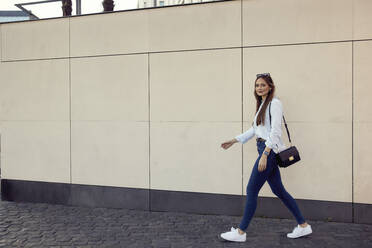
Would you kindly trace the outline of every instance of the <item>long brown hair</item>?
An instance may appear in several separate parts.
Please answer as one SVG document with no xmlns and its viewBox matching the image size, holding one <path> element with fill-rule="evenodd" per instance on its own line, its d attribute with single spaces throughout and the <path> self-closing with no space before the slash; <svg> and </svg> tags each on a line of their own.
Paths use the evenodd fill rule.
<svg viewBox="0 0 372 248">
<path fill-rule="evenodd" d="M 257 117 L 256 124 L 258 127 L 262 122 L 264 125 L 265 121 L 265 116 L 266 110 L 269 104 L 273 98 L 275 93 L 275 86 L 273 81 L 270 75 L 261 75 L 256 78 L 254 86 L 254 95 L 256 99 L 256 113 L 257 113 L 262 102 L 262 97 L 257 95 L 256 90 L 256 83 L 259 78 L 262 78 L 268 85 L 271 89 L 268 94 L 264 103 Z"/>
</svg>

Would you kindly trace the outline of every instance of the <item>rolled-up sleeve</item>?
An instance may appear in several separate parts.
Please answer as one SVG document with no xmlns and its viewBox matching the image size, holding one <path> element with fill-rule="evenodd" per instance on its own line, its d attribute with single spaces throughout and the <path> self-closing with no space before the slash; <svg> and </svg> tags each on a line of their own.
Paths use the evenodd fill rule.
<svg viewBox="0 0 372 248">
<path fill-rule="evenodd" d="M 243 144 L 247 142 L 249 140 L 255 135 L 254 128 L 252 127 L 245 132 L 235 137 L 235 139 L 239 141 L 239 142 Z"/>
<path fill-rule="evenodd" d="M 282 122 L 283 110 L 281 101 L 277 99 L 276 99 L 272 101 L 271 106 L 271 127 L 270 131 L 269 136 L 265 143 L 266 146 L 272 149 L 276 147 L 277 148 L 281 138 L 282 130 Z"/>
</svg>

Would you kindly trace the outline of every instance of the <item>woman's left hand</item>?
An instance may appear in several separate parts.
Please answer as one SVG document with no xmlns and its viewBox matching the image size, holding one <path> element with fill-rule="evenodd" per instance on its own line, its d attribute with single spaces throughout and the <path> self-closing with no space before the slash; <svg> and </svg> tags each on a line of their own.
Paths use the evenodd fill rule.
<svg viewBox="0 0 372 248">
<path fill-rule="evenodd" d="M 265 170 L 266 169 L 267 161 L 267 157 L 266 155 L 262 155 L 259 161 L 258 167 L 258 171 L 261 172 Z"/>
</svg>

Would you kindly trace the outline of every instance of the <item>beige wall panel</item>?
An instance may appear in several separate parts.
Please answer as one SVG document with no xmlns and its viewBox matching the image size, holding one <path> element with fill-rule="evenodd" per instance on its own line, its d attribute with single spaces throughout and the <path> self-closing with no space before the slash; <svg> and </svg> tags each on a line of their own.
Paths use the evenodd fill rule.
<svg viewBox="0 0 372 248">
<path fill-rule="evenodd" d="M 77 121 L 72 123 L 72 183 L 79 184 L 114 186 L 124 187 L 145 188 L 149 188 L 149 143 L 148 122 L 108 122 L 104 121 L 98 122 L 81 122 Z"/>
<path fill-rule="evenodd" d="M 49 60 L 29 61 L 1 63 L 0 72 L 1 77 L 0 86 L 0 120 L 69 120 L 69 63 L 67 59 L 60 59 L 58 60 Z"/>
<path fill-rule="evenodd" d="M 372 89 L 371 83 L 372 77 L 370 73 L 372 62 L 370 55 L 372 52 L 372 41 L 366 41 L 362 42 L 355 42 L 354 45 L 354 121 L 355 119 L 354 128 L 354 201 L 360 203 L 372 203 L 371 189 L 372 185 L 371 179 L 372 173 L 370 158 L 369 144 L 372 137 L 372 112 L 370 108 L 372 103 L 370 93 Z"/>
<path fill-rule="evenodd" d="M 115 56 L 91 58 L 72 59 L 71 66 L 71 70 L 72 120 L 115 120 L 138 121 L 148 121 L 148 68 L 147 55 L 128 55 L 126 56 Z"/>
<path fill-rule="evenodd" d="M 241 1 L 227 1 L 229 2 L 213 3 L 199 5 L 181 6 L 169 8 L 162 8 L 147 10 L 149 14 L 149 45 L 151 51 L 162 51 L 177 50 L 211 48 L 234 47 L 241 46 Z"/>
<path fill-rule="evenodd" d="M 81 56 L 98 55 L 117 54 L 147 52 L 148 50 L 148 14 L 147 9 L 143 11 L 134 11 L 105 14 L 77 17 L 71 18 L 71 56 Z"/>
<path fill-rule="evenodd" d="M 279 1 L 275 0 L 243 0 L 243 42 L 244 46 L 259 45 L 296 43 L 309 42 L 317 42 L 341 40 L 352 40 L 352 0 L 283 0 Z"/>
<path fill-rule="evenodd" d="M 371 192 L 372 184 L 371 177 L 372 179 L 372 168 L 370 146 L 370 142 L 372 138 L 372 121 L 367 123 L 355 123 L 354 126 L 354 201 L 358 203 L 365 203 L 372 204 L 372 196 Z"/>
<path fill-rule="evenodd" d="M 2 128 L 1 133 L 1 166 L 2 178 L 11 179 L 39 181 L 70 183 L 70 138 L 69 127 L 70 125 L 68 121 L 45 122 L 37 121 L 5 121 L 1 123 Z"/>
<path fill-rule="evenodd" d="M 14 60 L 33 59 L 52 58 L 69 57 L 69 18 L 64 18 L 62 19 L 42 20 L 38 21 L 13 23 L 2 25 L 2 45 L 3 49 L 2 56 L 2 60 Z"/>
<path fill-rule="evenodd" d="M 225 50 L 199 51 L 172 53 L 150 54 L 150 83 L 151 121 L 241 121 L 241 49 L 227 49 Z"/>
<path fill-rule="evenodd" d="M 151 189 L 194 192 L 215 193 L 241 195 L 242 183 L 241 176 L 242 164 L 241 147 L 235 145 L 228 150 L 222 149 L 220 145 L 225 141 L 229 140 L 237 133 L 241 131 L 241 123 L 225 122 L 227 123 L 175 122 L 152 122 L 150 129 L 151 154 L 150 158 L 151 170 Z"/>
<path fill-rule="evenodd" d="M 354 9 L 353 34 L 353 38 L 354 40 L 361 39 L 371 39 L 372 37 L 372 1 L 370 0 L 354 0 L 354 6 L 353 11 Z"/>
<path fill-rule="evenodd" d="M 372 41 L 365 41 L 361 42 L 355 42 L 354 45 L 354 122 L 372 122 L 372 108 L 371 110 L 372 101 L 371 97 L 372 85 L 371 83 L 372 79 L 371 71 L 372 67 Z"/>
<path fill-rule="evenodd" d="M 255 101 L 253 95 L 255 74 L 265 72 L 270 72 L 277 87 L 276 94 L 282 101 L 286 119 L 290 121 L 323 122 L 351 122 L 352 114 L 352 50 L 351 43 L 334 43 L 332 44 L 318 44 L 272 47 L 250 48 L 244 49 L 244 84 L 243 88 L 244 96 L 244 121 L 251 122 L 254 116 L 255 108 Z"/>
<path fill-rule="evenodd" d="M 288 168 L 280 169 L 283 183 L 289 193 L 295 198 L 315 200 L 320 200 L 346 202 L 352 202 L 352 130 L 351 123 L 344 124 L 334 123 L 307 123 L 292 122 L 288 123 L 293 144 L 298 148 L 302 160 Z M 246 187 L 252 169 L 255 161 L 258 157 L 256 148 L 254 150 L 248 150 L 244 147 L 244 156 L 243 160 L 244 168 L 244 181 L 243 186 Z M 259 194 L 262 196 L 274 196 L 271 192 L 269 185 L 266 183 Z M 283 140 L 288 143 L 287 135 L 283 133 Z M 254 151 L 255 156 L 251 155 Z M 256 143 L 253 140 L 249 142 Z"/>
</svg>

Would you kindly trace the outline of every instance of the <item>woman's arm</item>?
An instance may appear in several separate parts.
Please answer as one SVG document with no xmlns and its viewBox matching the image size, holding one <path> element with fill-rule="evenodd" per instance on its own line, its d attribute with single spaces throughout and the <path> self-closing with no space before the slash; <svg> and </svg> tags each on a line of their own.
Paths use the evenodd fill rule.
<svg viewBox="0 0 372 248">
<path fill-rule="evenodd" d="M 222 148 L 227 149 L 233 145 L 234 144 L 238 142 L 242 143 L 243 144 L 253 137 L 254 135 L 254 130 L 252 126 L 250 129 L 243 133 L 237 136 L 231 140 L 223 143 L 221 145 Z"/>
<path fill-rule="evenodd" d="M 265 170 L 266 169 L 267 161 L 267 156 L 265 153 L 269 154 L 272 148 L 273 149 L 279 143 L 281 136 L 281 122 L 283 110 L 282 111 L 282 106 L 281 102 L 277 99 L 276 99 L 272 101 L 271 106 L 271 127 L 269 136 L 265 143 L 265 149 L 259 161 L 258 167 L 258 171 L 261 172 Z"/>
<path fill-rule="evenodd" d="M 265 150 L 269 152 L 269 151 L 275 147 L 277 147 L 280 141 L 282 132 L 282 122 L 283 110 L 281 101 L 277 99 L 274 99 L 271 104 L 271 127 L 269 136 L 265 143 L 266 147 Z"/>
<path fill-rule="evenodd" d="M 239 142 L 243 144 L 245 143 L 253 137 L 254 137 L 255 134 L 253 126 L 245 132 L 235 137 L 235 139 Z"/>
</svg>

